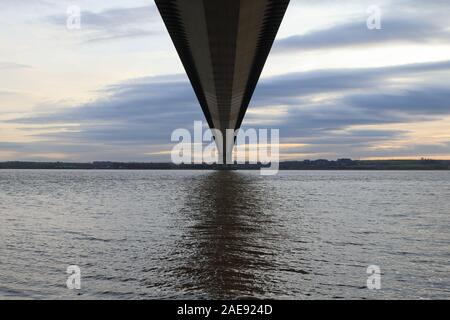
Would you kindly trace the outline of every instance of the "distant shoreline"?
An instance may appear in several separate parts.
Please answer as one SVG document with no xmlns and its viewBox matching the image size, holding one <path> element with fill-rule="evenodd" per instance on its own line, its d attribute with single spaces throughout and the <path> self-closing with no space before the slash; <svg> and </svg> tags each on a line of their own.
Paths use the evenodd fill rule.
<svg viewBox="0 0 450 320">
<path fill-rule="evenodd" d="M 237 164 L 224 166 L 220 165 L 194 164 L 187 164 L 177 165 L 170 163 L 149 163 L 127 162 L 116 162 L 100 161 L 84 163 L 72 162 L 38 162 L 16 161 L 10 161 L 6 162 L 0 162 L 0 169 L 33 169 L 40 170 L 44 169 L 53 170 L 153 170 L 260 170 L 265 165 L 257 164 Z M 341 159 L 334 161 L 320 159 L 318 160 L 292 161 L 279 162 L 279 170 L 351 170 L 355 171 L 362 170 L 450 170 L 450 160 L 430 160 L 426 159 L 418 160 L 361 160 Z"/>
</svg>

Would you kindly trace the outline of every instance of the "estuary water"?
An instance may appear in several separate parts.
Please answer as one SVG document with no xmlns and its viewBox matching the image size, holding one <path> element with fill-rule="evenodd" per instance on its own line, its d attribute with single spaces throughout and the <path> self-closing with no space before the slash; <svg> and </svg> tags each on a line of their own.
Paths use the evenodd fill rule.
<svg viewBox="0 0 450 320">
<path fill-rule="evenodd" d="M 316 299 L 450 299 L 450 172 L 379 171 L 365 172 L 341 171 L 284 171 L 273 177 L 260 177 L 259 172 L 167 171 L 92 171 L 0 170 L 0 299 L 221 299 L 225 298 Z M 67 289 L 67 268 L 75 264 L 81 269 L 81 290 Z M 369 290 L 367 286 L 367 268 L 373 265 L 380 267 L 380 290 Z"/>
</svg>

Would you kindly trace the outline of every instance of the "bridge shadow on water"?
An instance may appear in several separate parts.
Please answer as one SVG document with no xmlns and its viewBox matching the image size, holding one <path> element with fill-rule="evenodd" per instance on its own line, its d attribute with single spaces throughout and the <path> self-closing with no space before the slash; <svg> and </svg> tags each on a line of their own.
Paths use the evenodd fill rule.
<svg viewBox="0 0 450 320">
<path fill-rule="evenodd" d="M 186 252 L 188 257 L 183 266 L 176 270 L 176 275 L 179 279 L 180 290 L 186 293 L 188 297 L 220 299 L 227 298 L 257 298 L 266 296 L 267 292 L 273 292 L 275 283 L 272 279 L 276 268 L 274 264 L 276 249 L 280 236 L 274 223 L 271 218 L 272 209 L 264 182 L 257 174 L 253 175 L 227 171 L 216 171 L 193 179 L 190 193 L 186 200 L 185 209 L 192 223 L 186 230 L 186 234 L 179 244 Z"/>
</svg>

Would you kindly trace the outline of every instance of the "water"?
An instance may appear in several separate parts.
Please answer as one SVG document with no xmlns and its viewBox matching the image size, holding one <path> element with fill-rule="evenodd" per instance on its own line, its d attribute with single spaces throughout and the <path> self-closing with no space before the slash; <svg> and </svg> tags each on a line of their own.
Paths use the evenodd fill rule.
<svg viewBox="0 0 450 320">
<path fill-rule="evenodd" d="M 258 172 L 135 171 L 0 171 L 0 299 L 159 299 L 255 298 L 320 299 L 344 298 L 355 299 L 450 299 L 450 172 L 350 172 L 316 171 L 282 172 L 276 177 L 260 177 Z M 78 291 L 68 290 L 66 268 L 70 265 L 79 265 L 82 273 L 82 289 Z M 368 265 L 378 265 L 381 269 L 381 290 L 367 290 Z"/>
</svg>

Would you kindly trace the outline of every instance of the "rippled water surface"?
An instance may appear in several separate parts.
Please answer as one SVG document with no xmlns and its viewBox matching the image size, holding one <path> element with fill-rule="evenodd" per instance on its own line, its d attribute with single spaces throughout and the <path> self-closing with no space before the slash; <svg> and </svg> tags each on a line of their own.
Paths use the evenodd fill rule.
<svg viewBox="0 0 450 320">
<path fill-rule="evenodd" d="M 0 298 L 61 299 L 153 299 L 253 298 L 323 299 L 340 298 L 363 299 L 450 298 L 450 172 L 336 172 L 330 171 L 282 172 L 274 177 L 260 177 L 258 172 L 134 171 L 52 171 L 0 170 Z M 82 273 L 82 290 L 74 291 L 66 289 L 66 267 L 78 264 Z M 366 287 L 368 265 L 379 265 L 382 271 L 381 290 L 373 292 Z"/>
</svg>

